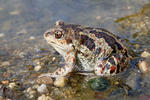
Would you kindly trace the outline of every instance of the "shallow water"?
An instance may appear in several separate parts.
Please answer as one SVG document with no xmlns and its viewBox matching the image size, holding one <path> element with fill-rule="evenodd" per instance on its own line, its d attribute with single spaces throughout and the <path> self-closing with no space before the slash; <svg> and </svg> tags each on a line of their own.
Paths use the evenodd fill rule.
<svg viewBox="0 0 150 100">
<path fill-rule="evenodd" d="M 23 84 L 23 91 L 32 84 L 32 80 L 38 76 L 38 74 L 42 73 L 47 72 L 48 69 L 53 70 L 62 62 L 62 58 L 47 44 L 43 37 L 43 33 L 50 27 L 55 24 L 55 21 L 62 19 L 68 23 L 72 23 L 86 25 L 93 27 L 103 27 L 125 39 L 126 39 L 126 44 L 129 49 L 130 54 L 134 57 L 138 57 L 146 48 L 150 52 L 150 47 L 149 43 L 150 39 L 149 29 L 150 25 L 149 23 L 141 24 L 143 21 L 147 23 L 150 19 L 150 15 L 147 13 L 150 12 L 150 5 L 146 8 L 145 5 L 149 3 L 149 0 L 106 0 L 43 0 L 0 0 L 0 80 L 13 80 L 15 77 L 21 83 Z M 132 80 L 132 78 L 137 77 L 138 82 L 142 80 L 140 84 L 145 85 L 141 87 L 139 86 L 132 87 L 136 89 L 129 96 L 125 96 L 122 100 L 129 99 L 136 99 L 141 100 L 140 97 L 145 98 L 150 98 L 150 91 L 148 91 L 150 82 L 149 76 L 143 77 L 142 75 L 138 77 L 138 75 L 133 73 L 133 71 L 128 79 Z M 90 89 L 82 88 L 86 90 L 85 91 L 81 90 L 79 94 L 82 92 L 80 99 L 87 98 L 88 94 L 84 93 L 87 89 L 91 95 L 90 94 L 89 98 L 94 100 L 95 99 L 107 100 L 108 99 L 121 100 L 122 92 L 119 93 L 118 91 L 124 91 L 121 89 L 113 93 L 109 93 L 109 91 L 102 93 L 98 93 Z M 53 68 L 44 69 L 38 72 L 35 71 L 27 65 L 35 65 L 33 58 L 34 59 L 35 59 L 50 55 L 49 59 L 56 58 L 56 61 L 49 64 Z M 17 99 L 23 100 L 24 94 L 20 95 L 14 95 L 13 100 Z M 0 96 L 4 96 L 10 98 L 13 94 L 8 95 L 4 95 L 1 88 L 0 92 Z M 142 8 L 147 10 L 143 13 L 139 12 L 143 9 Z M 137 50 L 135 45 L 139 45 L 140 46 Z M 75 98 L 75 97 L 71 99 L 78 100 L 79 98 Z M 53 99 L 58 99 L 57 97 Z M 137 13 L 141 13 L 137 15 Z M 140 26 L 133 26 L 138 25 Z"/>
</svg>

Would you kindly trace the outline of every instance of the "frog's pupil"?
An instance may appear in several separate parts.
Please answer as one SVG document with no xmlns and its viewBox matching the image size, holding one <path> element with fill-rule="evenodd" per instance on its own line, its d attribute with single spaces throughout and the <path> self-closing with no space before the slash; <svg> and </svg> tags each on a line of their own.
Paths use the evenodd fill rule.
<svg viewBox="0 0 150 100">
<path fill-rule="evenodd" d="M 61 38 L 63 34 L 62 33 L 61 31 L 57 31 L 55 35 L 56 38 Z"/>
</svg>

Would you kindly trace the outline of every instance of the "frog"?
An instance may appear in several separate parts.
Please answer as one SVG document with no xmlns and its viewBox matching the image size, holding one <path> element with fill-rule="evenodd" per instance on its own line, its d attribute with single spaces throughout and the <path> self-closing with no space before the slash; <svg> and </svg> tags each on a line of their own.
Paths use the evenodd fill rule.
<svg viewBox="0 0 150 100">
<path fill-rule="evenodd" d="M 97 76 L 107 76 L 116 75 L 116 74 L 121 72 L 128 68 L 130 66 L 129 63 L 130 62 L 129 55 L 126 48 L 121 41 L 120 37 L 114 34 L 103 28 L 93 28 L 88 26 L 76 24 L 69 24 L 62 20 L 58 20 L 53 27 L 48 29 L 44 34 L 44 37 L 47 42 L 63 57 L 64 61 L 64 65 L 60 67 L 53 72 L 40 75 L 39 77 L 43 77 L 45 76 L 53 78 L 69 76 L 72 73 L 78 73 L 76 72 L 86 75 L 90 75 L 88 74 L 92 73 Z"/>
</svg>

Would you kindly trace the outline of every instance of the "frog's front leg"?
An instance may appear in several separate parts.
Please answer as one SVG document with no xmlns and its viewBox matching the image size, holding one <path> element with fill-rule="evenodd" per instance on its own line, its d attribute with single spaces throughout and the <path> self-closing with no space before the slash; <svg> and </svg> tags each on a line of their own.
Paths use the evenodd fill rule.
<svg viewBox="0 0 150 100">
<path fill-rule="evenodd" d="M 59 77 L 66 76 L 74 70 L 75 62 L 75 56 L 72 54 L 66 54 L 65 59 L 65 65 L 59 68 L 54 72 L 52 73 L 48 73 L 40 75 L 39 77 L 45 77 L 45 76 L 49 77 L 53 77 L 54 78 Z"/>
</svg>

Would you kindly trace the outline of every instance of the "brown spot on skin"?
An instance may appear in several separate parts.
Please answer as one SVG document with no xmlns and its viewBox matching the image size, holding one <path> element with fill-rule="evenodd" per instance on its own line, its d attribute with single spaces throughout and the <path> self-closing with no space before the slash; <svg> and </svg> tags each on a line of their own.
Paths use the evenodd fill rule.
<svg viewBox="0 0 150 100">
<path fill-rule="evenodd" d="M 67 55 L 71 54 L 69 53 L 71 52 L 67 52 Z"/>
<path fill-rule="evenodd" d="M 63 44 L 63 42 L 60 43 Z"/>
<path fill-rule="evenodd" d="M 103 72 L 105 68 L 103 67 L 100 72 L 102 73 Z"/>
<path fill-rule="evenodd" d="M 75 58 L 73 58 L 73 62 L 75 62 Z"/>
<path fill-rule="evenodd" d="M 72 40 L 70 39 L 66 39 L 66 43 L 68 44 L 72 43 Z"/>
<path fill-rule="evenodd" d="M 87 35 L 81 35 L 81 39 L 80 43 L 87 47 L 88 49 L 92 51 L 92 49 L 95 49 L 95 44 L 93 39 L 88 37 Z"/>
<path fill-rule="evenodd" d="M 80 46 L 82 43 L 82 41 L 80 41 Z"/>
<path fill-rule="evenodd" d="M 103 49 L 101 49 L 101 52 L 104 53 L 106 51 Z"/>
<path fill-rule="evenodd" d="M 102 64 L 99 64 L 98 67 L 102 67 Z"/>
<path fill-rule="evenodd" d="M 51 35 L 51 32 L 47 32 L 43 34 L 45 35 L 46 38 L 50 33 Z"/>
<path fill-rule="evenodd" d="M 106 69 L 104 68 L 103 66 L 102 70 Z"/>
<path fill-rule="evenodd" d="M 110 69 L 110 73 L 112 73 L 116 70 L 116 66 L 111 66 Z"/>
</svg>

